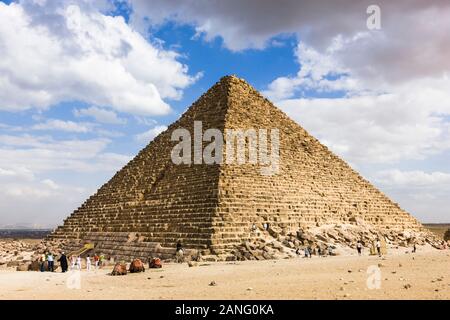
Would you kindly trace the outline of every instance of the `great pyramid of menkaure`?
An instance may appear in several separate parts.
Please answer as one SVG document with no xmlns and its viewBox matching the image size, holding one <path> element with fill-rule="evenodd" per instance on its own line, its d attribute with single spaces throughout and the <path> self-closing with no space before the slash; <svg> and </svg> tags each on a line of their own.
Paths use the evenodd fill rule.
<svg viewBox="0 0 450 320">
<path fill-rule="evenodd" d="M 184 247 L 203 255 L 225 256 L 250 243 L 266 242 L 269 237 L 276 239 L 283 235 L 295 235 L 306 230 L 324 225 L 367 225 L 373 234 L 378 233 L 393 237 L 404 232 L 424 232 L 423 226 L 414 218 L 363 178 L 349 166 L 243 80 L 233 76 L 226 76 L 207 91 L 174 123 L 139 152 L 137 156 L 126 165 L 66 219 L 63 224 L 54 231 L 50 238 L 64 240 L 70 246 L 75 247 L 87 242 L 94 243 L 97 250 L 112 256 L 125 258 L 136 257 L 146 258 L 151 255 L 171 256 L 177 241 L 181 240 Z M 201 121 L 203 132 L 211 127 L 223 131 L 229 129 L 266 129 L 277 128 L 279 132 L 279 174 L 267 175 L 262 174 L 261 165 L 252 163 L 193 164 L 174 164 L 170 155 L 177 142 L 170 139 L 174 129 L 183 128 L 193 131 L 195 121 Z M 291 242 L 296 246 L 305 242 Z M 327 240 L 334 241 L 332 236 Z"/>
</svg>

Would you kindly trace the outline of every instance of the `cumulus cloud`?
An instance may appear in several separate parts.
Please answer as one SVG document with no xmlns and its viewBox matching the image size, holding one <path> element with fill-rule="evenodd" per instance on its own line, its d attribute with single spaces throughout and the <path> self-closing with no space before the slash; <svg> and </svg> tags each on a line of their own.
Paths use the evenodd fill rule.
<svg viewBox="0 0 450 320">
<path fill-rule="evenodd" d="M 293 0 L 246 0 L 212 1 L 204 2 L 192 0 L 128 0 L 133 7 L 133 21 L 137 24 L 146 18 L 152 25 L 172 21 L 195 26 L 198 34 L 208 40 L 221 37 L 226 47 L 232 50 L 243 50 L 249 48 L 261 49 L 273 43 L 272 38 L 284 34 L 294 34 L 304 43 L 323 54 L 338 36 L 347 45 L 335 54 L 337 60 L 348 66 L 361 77 L 392 82 L 419 76 L 441 75 L 442 71 L 450 69 L 450 61 L 447 57 L 450 50 L 450 35 L 447 31 L 450 27 L 450 3 L 446 0 L 429 2 L 418 0 L 404 0 L 396 1 L 380 0 L 375 2 L 381 9 L 381 30 L 368 33 L 366 23 L 368 16 L 365 9 L 374 2 L 367 0 L 356 2 L 352 0 L 340 0 L 329 2 Z M 361 33 L 369 34 L 361 38 Z"/>
<path fill-rule="evenodd" d="M 277 102 L 279 106 L 293 118 L 337 153 L 346 159 L 356 163 L 379 163 L 392 162 L 408 159 L 424 159 L 431 155 L 438 154 L 450 148 L 450 97 L 448 90 L 450 86 L 450 78 L 441 79 L 425 79 L 410 82 L 388 94 L 371 95 L 337 98 L 311 98 L 289 99 Z"/>
<path fill-rule="evenodd" d="M 108 110 L 94 106 L 90 106 L 92 107 L 81 109 L 74 109 L 73 113 L 77 117 L 89 117 L 94 118 L 97 122 L 109 124 L 126 124 L 126 119 L 118 117 L 117 113 L 111 110 Z"/>
<path fill-rule="evenodd" d="M 108 106 L 122 112 L 145 115 L 156 115 L 167 114 L 171 108 L 163 99 L 180 99 L 183 90 L 196 79 L 188 75 L 187 66 L 179 62 L 177 53 L 161 48 L 158 44 L 149 42 L 139 33 L 133 30 L 120 15 L 116 17 L 104 15 L 86 1 L 65 1 L 56 3 L 48 1 L 25 1 L 8 4 L 0 3 L 0 83 L 0 109 L 14 111 L 32 108 L 44 109 L 63 101 L 81 101 L 99 106 Z"/>
<path fill-rule="evenodd" d="M 92 129 L 93 125 L 88 123 L 78 123 L 71 121 L 67 121 L 56 119 L 49 119 L 43 123 L 40 123 L 32 126 L 32 129 L 37 130 L 55 130 L 71 132 L 82 133 L 87 133 L 93 130 Z"/>
<path fill-rule="evenodd" d="M 444 223 L 448 223 L 449 211 L 449 204 L 448 195 L 450 192 L 450 173 L 439 171 L 433 171 L 427 172 L 420 170 L 411 170 L 390 169 L 386 170 L 382 170 L 373 174 L 372 181 L 380 187 L 385 192 L 401 204 L 407 210 L 411 212 L 423 222 Z"/>
<path fill-rule="evenodd" d="M 163 125 L 158 125 L 142 133 L 135 135 L 135 139 L 140 142 L 145 142 L 147 143 L 154 139 L 157 136 L 164 131 L 167 130 L 167 126 Z"/>
<path fill-rule="evenodd" d="M 0 212 L 2 225 L 23 225 L 47 227 L 52 227 L 61 222 L 63 218 L 81 203 L 91 190 L 78 186 L 73 186 L 66 184 L 58 184 L 53 180 L 48 178 L 40 179 L 28 169 L 18 167 L 6 169 L 2 169 L 0 164 L 0 183 L 2 187 L 0 190 Z M 5 175 L 5 170 L 9 173 Z"/>
<path fill-rule="evenodd" d="M 36 224 L 53 227 L 57 225 L 99 187 L 99 181 L 103 182 L 130 160 L 130 156 L 106 151 L 112 140 L 102 138 L 90 139 L 69 139 L 57 140 L 50 136 L 39 136 L 27 134 L 14 135 L 8 134 L 0 134 L 0 215 L 2 224 L 15 224 L 19 223 Z"/>
<path fill-rule="evenodd" d="M 126 163 L 130 158 L 129 156 L 105 151 L 111 140 L 103 138 L 89 139 L 57 140 L 48 136 L 36 136 L 25 134 L 16 136 L 12 135 L 0 135 L 0 167 L 4 170 L 12 170 L 15 172 L 17 168 L 25 168 L 34 173 L 38 173 L 62 170 L 66 170 L 74 172 L 112 172 L 118 169 Z"/>
<path fill-rule="evenodd" d="M 376 181 L 385 185 L 393 186 L 410 187 L 427 187 L 431 185 L 434 187 L 441 186 L 439 187 L 446 186 L 450 187 L 450 174 L 442 172 L 437 171 L 428 173 L 423 171 L 418 170 L 410 171 L 403 171 L 396 169 L 391 169 L 378 172 L 375 177 Z"/>
</svg>

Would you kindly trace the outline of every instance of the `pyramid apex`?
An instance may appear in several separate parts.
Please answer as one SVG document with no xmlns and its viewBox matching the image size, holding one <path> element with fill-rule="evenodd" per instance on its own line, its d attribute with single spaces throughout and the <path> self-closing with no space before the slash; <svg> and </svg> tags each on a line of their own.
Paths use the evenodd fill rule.
<svg viewBox="0 0 450 320">
<path fill-rule="evenodd" d="M 224 83 L 228 83 L 247 82 L 244 79 L 240 78 L 236 75 L 234 74 L 230 74 L 232 75 L 226 75 L 221 78 L 220 78 L 219 82 Z"/>
</svg>

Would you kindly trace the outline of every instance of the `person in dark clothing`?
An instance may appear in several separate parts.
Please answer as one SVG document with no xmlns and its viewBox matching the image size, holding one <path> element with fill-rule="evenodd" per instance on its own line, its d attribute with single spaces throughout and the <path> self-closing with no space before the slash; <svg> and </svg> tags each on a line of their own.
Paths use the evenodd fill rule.
<svg viewBox="0 0 450 320">
<path fill-rule="evenodd" d="M 68 269 L 68 263 L 67 258 L 64 252 L 62 252 L 61 256 L 58 260 L 59 263 L 60 261 L 60 265 L 63 273 L 65 273 Z"/>
<path fill-rule="evenodd" d="M 181 241 L 179 239 L 176 246 L 176 260 L 179 264 L 180 263 L 184 261 L 184 251 L 182 247 Z"/>
<path fill-rule="evenodd" d="M 356 246 L 357 248 L 358 255 L 361 256 L 362 252 L 362 245 L 361 241 L 358 241 Z"/>
</svg>

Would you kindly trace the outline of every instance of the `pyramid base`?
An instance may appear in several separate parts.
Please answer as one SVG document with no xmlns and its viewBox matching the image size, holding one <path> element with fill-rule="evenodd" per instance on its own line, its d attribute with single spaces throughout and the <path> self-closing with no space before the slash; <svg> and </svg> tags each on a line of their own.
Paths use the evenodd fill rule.
<svg viewBox="0 0 450 320">
<path fill-rule="evenodd" d="M 380 239 L 391 247 L 409 247 L 428 244 L 439 249 L 443 240 L 427 230 L 382 229 L 369 224 L 361 223 L 341 224 L 325 224 L 318 227 L 309 227 L 292 232 L 288 229 L 277 226 L 270 226 L 268 230 L 257 228 L 251 237 L 230 243 L 223 243 L 213 240 L 209 247 L 191 248 L 184 248 L 185 260 L 207 261 L 211 262 L 218 261 L 253 260 L 279 259 L 292 258 L 303 254 L 305 247 L 309 247 L 318 253 L 319 249 L 323 254 L 342 254 L 356 249 L 356 242 L 361 241 L 364 247 L 370 248 L 376 239 Z M 101 254 L 115 261 L 131 261 L 137 257 L 146 262 L 155 256 L 167 261 L 172 261 L 176 259 L 176 246 L 164 247 L 158 242 L 149 242 L 144 233 L 128 232 L 88 232 L 77 238 L 67 235 L 66 238 L 52 234 L 47 239 L 50 247 L 62 249 L 69 254 L 78 250 L 86 244 L 94 244 L 94 248 L 84 254 Z"/>
</svg>

